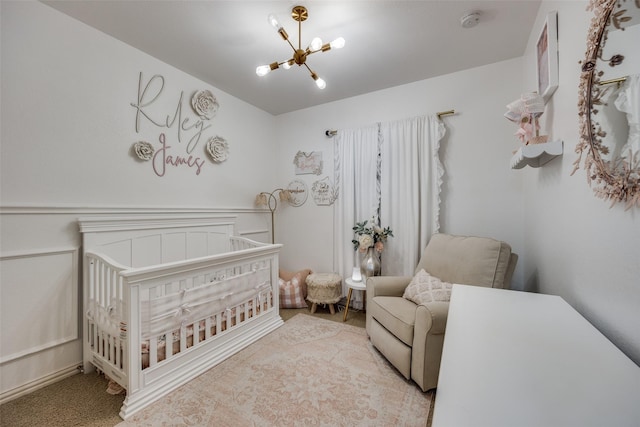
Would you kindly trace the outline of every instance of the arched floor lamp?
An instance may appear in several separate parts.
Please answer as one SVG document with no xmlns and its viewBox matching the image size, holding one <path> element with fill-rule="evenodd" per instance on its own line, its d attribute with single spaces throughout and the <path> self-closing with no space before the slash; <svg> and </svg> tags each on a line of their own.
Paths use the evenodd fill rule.
<svg viewBox="0 0 640 427">
<path fill-rule="evenodd" d="M 276 198 L 276 194 L 279 193 L 279 198 L 281 202 L 286 202 L 290 201 L 291 197 L 289 190 L 278 188 L 269 193 L 267 192 L 260 192 L 256 197 L 255 201 L 255 205 L 261 207 L 268 207 L 271 213 L 271 228 L 272 244 L 275 243 L 275 236 L 274 213 L 276 211 L 278 203 L 278 198 Z"/>
</svg>

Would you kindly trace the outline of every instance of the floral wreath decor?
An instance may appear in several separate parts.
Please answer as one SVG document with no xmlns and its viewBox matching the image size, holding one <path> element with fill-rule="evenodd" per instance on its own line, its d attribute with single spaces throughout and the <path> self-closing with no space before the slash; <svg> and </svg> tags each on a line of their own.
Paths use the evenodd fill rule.
<svg viewBox="0 0 640 427">
<path fill-rule="evenodd" d="M 601 155 L 609 154 L 609 149 L 604 140 L 606 132 L 596 120 L 595 116 L 605 103 L 602 99 L 609 89 L 602 89 L 600 83 L 603 72 L 596 67 L 598 59 L 608 62 L 611 67 L 621 64 L 624 59 L 624 55 L 614 55 L 610 58 L 602 58 L 602 51 L 607 39 L 607 26 L 610 24 L 617 28 L 621 28 L 621 24 L 628 21 L 627 10 L 623 9 L 615 11 L 617 0 L 591 0 L 587 8 L 594 13 L 587 35 L 587 47 L 584 59 L 581 63 L 581 73 L 579 86 L 578 107 L 580 140 L 575 149 L 579 157 L 574 161 L 572 175 L 583 165 L 589 186 L 592 187 L 597 197 L 610 201 L 612 206 L 617 203 L 625 203 L 625 209 L 629 209 L 633 206 L 640 206 L 640 158 L 618 159 L 614 162 L 606 162 Z"/>
</svg>

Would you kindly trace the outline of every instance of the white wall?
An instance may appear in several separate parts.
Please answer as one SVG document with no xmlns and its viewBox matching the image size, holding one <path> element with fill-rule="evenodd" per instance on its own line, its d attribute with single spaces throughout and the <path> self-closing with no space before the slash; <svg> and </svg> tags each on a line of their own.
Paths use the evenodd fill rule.
<svg viewBox="0 0 640 427">
<path fill-rule="evenodd" d="M 80 340 L 74 338 L 79 326 L 78 291 L 81 245 L 76 219 L 80 216 L 172 212 L 229 212 L 237 215 L 236 232 L 260 240 L 269 240 L 269 216 L 252 208 L 255 195 L 263 184 L 270 187 L 277 181 L 273 166 L 276 143 L 273 116 L 36 1 L 1 1 L 1 84 L 0 253 L 0 318 L 3 347 L 0 351 L 0 402 L 74 372 L 82 358 Z M 129 151 L 135 141 L 145 140 L 160 148 L 159 135 L 164 132 L 172 154 L 189 158 L 185 146 L 194 132 L 184 132 L 182 142 L 177 141 L 177 123 L 165 130 L 141 119 L 139 133 L 135 128 L 136 110 L 129 104 L 137 102 L 139 72 L 147 82 L 155 73 L 165 77 L 163 93 L 146 109 L 157 122 L 174 115 L 183 90 L 182 114 L 192 125 L 198 119 L 189 106 L 192 93 L 207 88 L 216 96 L 221 107 L 192 154 L 205 162 L 198 176 L 195 167 L 168 167 L 163 177 L 155 175 L 151 163 L 138 161 Z M 203 145 L 210 136 L 222 135 L 230 144 L 230 159 L 217 165 L 207 159 Z M 75 249 L 77 256 L 67 254 Z"/>
<path fill-rule="evenodd" d="M 543 115 L 545 131 L 555 139 L 563 139 L 565 146 L 564 155 L 541 169 L 523 169 L 525 214 L 523 225 L 525 232 L 525 289 L 533 291 L 562 296 L 634 361 L 640 365 L 640 252 L 638 246 L 640 239 L 640 213 L 637 208 L 625 211 L 623 206 L 609 207 L 609 203 L 596 198 L 587 184 L 585 171 L 581 169 L 572 176 L 573 163 L 577 158 L 574 148 L 579 139 L 577 100 L 580 67 L 578 63 L 584 56 L 586 49 L 586 34 L 593 13 L 586 11 L 587 1 L 557 2 L 543 2 L 539 12 L 536 26 L 531 35 L 525 59 L 525 78 L 531 85 L 521 87 L 523 91 L 535 86 L 535 65 L 534 43 L 547 11 L 558 10 L 559 50 L 559 86 Z"/>
<path fill-rule="evenodd" d="M 292 161 L 297 151 L 323 151 L 324 170 L 320 178 L 326 175 L 333 179 L 333 141 L 325 136 L 325 129 L 355 128 L 380 122 L 396 120 L 452 109 L 457 110 L 455 115 L 442 117 L 448 131 L 441 144 L 441 159 L 446 170 L 442 192 L 441 219 L 441 231 L 450 233 L 489 236 L 509 242 L 518 254 L 523 251 L 521 172 L 510 170 L 509 163 L 512 153 L 517 147 L 517 141 L 513 134 L 517 128 L 503 117 L 506 104 L 519 96 L 522 83 L 522 59 L 515 59 L 401 86 L 278 116 L 278 132 L 281 136 L 278 162 L 279 184 L 285 186 L 293 179 L 304 181 L 310 189 L 313 182 L 319 178 L 314 175 L 295 175 Z M 310 198 L 303 206 L 295 208 L 287 206 L 277 211 L 276 240 L 285 244 L 281 263 L 289 269 L 310 268 L 316 271 L 333 271 L 332 237 L 333 215 L 332 207 L 318 206 Z M 522 287 L 522 264 L 519 264 L 513 285 L 517 289 Z M 397 235 L 386 244 L 404 236 Z"/>
<path fill-rule="evenodd" d="M 82 203 L 86 205 L 139 204 L 177 206 L 248 206 L 247 193 L 254 194 L 256 180 L 273 181 L 271 169 L 267 165 L 274 148 L 272 116 L 73 19 L 38 2 L 3 2 L 2 31 L 2 102 L 3 176 L 12 178 L 2 181 L 3 204 L 51 204 Z M 145 140 L 159 147 L 159 133 L 164 132 L 170 149 L 169 154 L 187 156 L 185 148 L 194 131 L 185 131 L 180 143 L 177 138 L 177 123 L 169 129 L 161 129 L 142 118 L 139 133 L 135 132 L 136 110 L 129 104 L 137 102 L 139 72 L 146 82 L 156 73 L 165 77 L 165 86 L 161 96 L 146 109 L 157 121 L 174 115 L 180 94 L 184 90 L 183 115 L 192 124 L 198 119 L 188 104 L 195 90 L 210 89 L 218 99 L 220 108 L 192 154 L 206 162 L 198 177 L 192 167 L 169 168 L 162 179 L 153 173 L 150 162 L 140 163 L 130 153 L 130 147 L 136 141 Z M 207 138 L 216 135 L 224 137 L 230 144 L 230 158 L 222 164 L 215 164 L 206 157 L 204 145 Z M 237 170 L 243 170 L 246 179 L 237 179 Z"/>
</svg>

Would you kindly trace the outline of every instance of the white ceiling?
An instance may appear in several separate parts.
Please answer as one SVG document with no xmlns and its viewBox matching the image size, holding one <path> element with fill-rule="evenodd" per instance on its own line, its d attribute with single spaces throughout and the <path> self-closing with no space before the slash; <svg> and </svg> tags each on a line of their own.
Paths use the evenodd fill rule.
<svg viewBox="0 0 640 427">
<path fill-rule="evenodd" d="M 524 52 L 541 0 L 463 1 L 377 1 L 289 1 L 177 1 L 55 0 L 44 3 L 259 108 L 276 115 L 328 102 L 521 56 Z M 328 83 L 324 91 L 317 88 L 305 67 L 294 66 L 289 70 L 279 69 L 259 78 L 255 73 L 256 66 L 289 59 L 293 50 L 267 22 L 267 15 L 274 13 L 286 30 L 294 46 L 298 45 L 298 23 L 290 17 L 291 8 L 299 3 L 308 8 L 309 19 L 302 23 L 302 44 L 304 49 L 315 35 L 328 42 L 340 36 L 346 38 L 344 49 L 312 54 L 306 64 Z M 479 25 L 466 29 L 459 24 L 465 12 L 478 10 L 481 14 Z"/>
</svg>

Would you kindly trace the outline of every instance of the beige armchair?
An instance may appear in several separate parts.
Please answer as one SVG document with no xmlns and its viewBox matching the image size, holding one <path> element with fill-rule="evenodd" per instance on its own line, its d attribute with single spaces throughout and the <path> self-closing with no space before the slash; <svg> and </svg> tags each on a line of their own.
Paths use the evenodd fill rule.
<svg viewBox="0 0 640 427">
<path fill-rule="evenodd" d="M 398 370 L 405 378 L 414 380 L 423 391 L 435 388 L 437 384 L 449 303 L 445 302 L 433 302 L 419 305 L 401 296 L 413 277 L 387 276 L 378 276 L 367 279 L 366 331 L 372 343 Z M 444 234 L 433 234 L 415 271 L 422 269 L 446 282 L 498 288 L 509 288 L 514 269 L 518 258 L 507 243 L 488 238 L 478 237 L 455 236 Z"/>
</svg>

